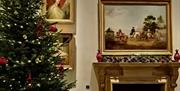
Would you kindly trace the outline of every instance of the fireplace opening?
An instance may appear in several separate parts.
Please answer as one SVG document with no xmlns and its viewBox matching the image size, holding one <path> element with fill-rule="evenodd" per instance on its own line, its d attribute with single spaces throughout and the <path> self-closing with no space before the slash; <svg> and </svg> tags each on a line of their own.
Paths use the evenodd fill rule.
<svg viewBox="0 0 180 91">
<path fill-rule="evenodd" d="M 112 86 L 112 91 L 165 91 L 165 84 L 125 84 L 113 83 Z"/>
</svg>

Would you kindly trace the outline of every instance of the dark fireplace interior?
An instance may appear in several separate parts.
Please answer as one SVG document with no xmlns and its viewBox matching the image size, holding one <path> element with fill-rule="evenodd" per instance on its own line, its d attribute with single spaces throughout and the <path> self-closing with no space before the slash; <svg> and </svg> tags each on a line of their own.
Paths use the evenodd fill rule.
<svg viewBox="0 0 180 91">
<path fill-rule="evenodd" d="M 112 91 L 165 91 L 165 84 L 112 84 Z"/>
</svg>

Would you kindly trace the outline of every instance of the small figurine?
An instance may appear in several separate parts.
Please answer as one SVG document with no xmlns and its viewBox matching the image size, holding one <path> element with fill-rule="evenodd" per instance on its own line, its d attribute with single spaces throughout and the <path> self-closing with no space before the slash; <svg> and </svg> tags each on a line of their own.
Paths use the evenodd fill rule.
<svg viewBox="0 0 180 91">
<path fill-rule="evenodd" d="M 99 61 L 97 62 L 102 62 L 102 54 L 100 50 L 99 49 L 97 54 L 96 55 L 96 59 Z"/>
<path fill-rule="evenodd" d="M 180 55 L 178 51 L 178 49 L 175 50 L 176 52 L 174 56 L 174 59 L 177 63 L 180 59 Z"/>
</svg>

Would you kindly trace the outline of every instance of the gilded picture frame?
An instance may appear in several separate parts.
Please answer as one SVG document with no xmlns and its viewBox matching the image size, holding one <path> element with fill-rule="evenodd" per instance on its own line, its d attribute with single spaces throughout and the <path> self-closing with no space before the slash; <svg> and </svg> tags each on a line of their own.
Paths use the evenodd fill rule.
<svg viewBox="0 0 180 91">
<path fill-rule="evenodd" d="M 63 33 L 59 36 L 61 36 L 60 40 L 63 45 L 61 46 L 59 51 L 60 51 L 62 59 L 60 62 L 62 63 L 63 61 L 64 67 L 65 68 L 67 68 L 71 70 L 74 69 L 75 65 L 75 39 L 72 34 L 68 33 L 70 34 L 66 33 Z"/>
<path fill-rule="evenodd" d="M 171 4 L 170 0 L 117 0 L 99 0 L 99 32 L 99 48 L 101 51 L 103 55 L 172 55 L 172 39 L 171 18 Z"/>
<path fill-rule="evenodd" d="M 43 0 L 43 10 L 42 10 L 44 15 L 46 15 L 47 21 L 49 21 L 51 23 L 57 22 L 60 23 L 74 23 L 75 19 L 74 21 L 75 15 L 75 0 Z"/>
</svg>

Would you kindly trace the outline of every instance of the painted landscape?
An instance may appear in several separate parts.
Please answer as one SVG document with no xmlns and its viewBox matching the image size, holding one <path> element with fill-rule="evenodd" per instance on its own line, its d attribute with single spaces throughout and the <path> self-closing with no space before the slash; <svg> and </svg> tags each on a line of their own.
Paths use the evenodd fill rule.
<svg viewBox="0 0 180 91">
<path fill-rule="evenodd" d="M 105 49 L 110 50 L 125 50 L 129 49 L 138 50 L 145 50 L 149 49 L 156 50 L 167 49 L 167 42 L 168 38 L 167 33 L 166 14 L 166 10 L 165 6 L 144 6 L 140 5 L 134 6 L 111 6 L 111 5 L 105 7 L 105 28 L 104 35 L 105 39 L 104 40 L 105 45 Z M 156 7 L 156 11 L 155 9 Z"/>
</svg>

